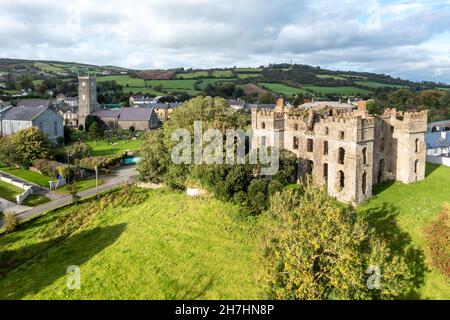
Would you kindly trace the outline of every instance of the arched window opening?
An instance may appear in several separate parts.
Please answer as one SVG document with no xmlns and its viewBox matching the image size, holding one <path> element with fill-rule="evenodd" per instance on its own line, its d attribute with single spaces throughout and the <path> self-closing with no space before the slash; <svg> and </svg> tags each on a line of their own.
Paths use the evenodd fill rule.
<svg viewBox="0 0 450 320">
<path fill-rule="evenodd" d="M 338 155 L 338 163 L 340 164 L 344 164 L 345 162 L 345 149 L 343 148 L 339 148 Z"/>
<path fill-rule="evenodd" d="M 338 186 L 341 190 L 345 188 L 345 175 L 343 171 L 339 171 L 338 174 Z"/>
<path fill-rule="evenodd" d="M 363 152 L 362 150 L 363 156 L 363 164 L 366 165 L 367 163 L 367 148 L 363 148 Z"/>
<path fill-rule="evenodd" d="M 261 126 L 264 131 L 266 128 L 266 124 L 263 122 Z"/>
<path fill-rule="evenodd" d="M 362 191 L 363 195 L 366 195 L 367 191 L 367 172 L 364 172 L 362 176 Z"/>
<path fill-rule="evenodd" d="M 313 174 L 314 166 L 314 162 L 310 160 L 308 160 L 307 163 L 307 174 L 311 175 Z"/>
<path fill-rule="evenodd" d="M 418 173 L 419 165 L 419 160 L 416 160 L 415 162 L 414 173 L 417 174 Z"/>
<path fill-rule="evenodd" d="M 415 153 L 418 153 L 419 151 L 419 139 L 416 139 L 415 142 Z"/>
</svg>

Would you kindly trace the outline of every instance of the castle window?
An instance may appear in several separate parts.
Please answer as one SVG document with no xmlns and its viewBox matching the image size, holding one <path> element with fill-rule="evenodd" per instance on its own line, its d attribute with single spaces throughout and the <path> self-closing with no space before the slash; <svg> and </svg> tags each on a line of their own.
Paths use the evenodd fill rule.
<svg viewBox="0 0 450 320">
<path fill-rule="evenodd" d="M 343 148 L 339 148 L 338 153 L 338 163 L 343 165 L 344 163 L 345 165 L 345 149 Z"/>
<path fill-rule="evenodd" d="M 323 166 L 323 178 L 326 180 L 324 181 L 328 181 L 328 165 L 326 162 Z"/>
<path fill-rule="evenodd" d="M 363 156 L 363 164 L 366 165 L 367 163 L 367 148 L 363 148 L 362 152 Z"/>
<path fill-rule="evenodd" d="M 295 124 L 294 126 L 294 130 L 297 131 L 299 130 L 299 128 L 298 124 Z"/>
<path fill-rule="evenodd" d="M 362 176 L 362 191 L 363 195 L 366 195 L 367 189 L 367 172 L 364 172 Z"/>
<path fill-rule="evenodd" d="M 308 160 L 307 163 L 307 174 L 311 175 L 313 174 L 314 166 L 314 162 L 310 160 Z"/>
<path fill-rule="evenodd" d="M 266 124 L 263 122 L 261 126 L 261 127 L 264 131 L 266 128 Z"/>
<path fill-rule="evenodd" d="M 337 183 L 338 181 L 338 186 L 340 189 L 344 189 L 345 187 L 345 175 L 343 171 L 339 171 L 338 174 L 337 181 L 338 179 Z"/>
<path fill-rule="evenodd" d="M 307 152 L 313 152 L 314 146 L 314 144 L 313 139 L 308 139 L 307 142 Z"/>
<path fill-rule="evenodd" d="M 416 160 L 415 162 L 414 173 L 417 174 L 418 173 L 419 161 L 420 160 Z"/>
<path fill-rule="evenodd" d="M 380 152 L 383 152 L 385 149 L 385 138 L 381 138 L 380 145 Z"/>
<path fill-rule="evenodd" d="M 416 139 L 415 142 L 415 153 L 418 153 L 419 151 L 419 139 Z"/>
<path fill-rule="evenodd" d="M 329 135 L 329 128 L 327 127 L 325 127 L 325 135 Z"/>
<path fill-rule="evenodd" d="M 340 131 L 339 134 L 339 138 L 342 140 L 346 139 L 345 138 L 345 132 L 344 131 Z"/>
<path fill-rule="evenodd" d="M 294 150 L 298 150 L 299 148 L 299 139 L 298 137 L 294 137 L 293 140 L 293 148 Z"/>
<path fill-rule="evenodd" d="M 324 141 L 324 155 L 328 155 L 329 153 L 329 146 L 328 141 Z"/>
</svg>

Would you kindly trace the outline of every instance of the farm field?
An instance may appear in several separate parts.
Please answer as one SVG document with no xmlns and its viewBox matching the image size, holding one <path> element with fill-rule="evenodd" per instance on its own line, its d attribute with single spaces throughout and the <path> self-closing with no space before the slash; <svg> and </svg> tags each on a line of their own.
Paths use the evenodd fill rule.
<svg viewBox="0 0 450 320">
<path fill-rule="evenodd" d="M 289 96 L 291 95 L 300 94 L 309 94 L 311 93 L 301 88 L 297 88 L 289 86 L 284 84 L 278 83 L 258 83 L 258 85 L 259 85 L 266 89 L 274 92 L 277 93 Z"/>
<path fill-rule="evenodd" d="M 397 89 L 405 88 L 405 86 L 398 85 L 384 84 L 379 83 L 370 81 L 355 81 L 356 84 L 359 85 L 368 87 L 376 89 L 379 88 L 387 87 L 394 88 L 399 88 Z"/>
<path fill-rule="evenodd" d="M 99 83 L 107 81 L 114 81 L 119 85 L 123 87 L 129 86 L 130 87 L 141 87 L 145 88 L 145 80 L 143 79 L 137 78 L 133 78 L 128 75 L 115 75 L 113 76 L 106 76 L 98 77 L 97 80 L 98 84 Z"/>
<path fill-rule="evenodd" d="M 197 80 L 189 79 L 182 79 L 178 80 L 147 80 L 146 83 L 154 88 L 160 86 L 165 90 L 169 91 L 170 93 L 171 91 L 178 92 L 184 92 L 191 95 L 195 95 L 199 93 L 196 89 L 195 91 L 194 84 L 195 84 Z"/>
<path fill-rule="evenodd" d="M 333 75 L 321 74 L 322 75 L 318 75 L 315 77 L 322 79 L 326 79 L 343 80 L 348 80 L 345 77 Z"/>
<path fill-rule="evenodd" d="M 230 70 L 214 70 L 212 73 L 212 77 L 217 78 L 232 78 L 233 76 L 233 72 Z"/>
<path fill-rule="evenodd" d="M 203 77 L 208 77 L 208 71 L 194 71 L 196 72 L 185 73 L 181 73 L 176 75 L 176 78 L 179 79 L 193 79 Z"/>
<path fill-rule="evenodd" d="M 246 73 L 244 74 L 239 74 L 237 75 L 238 79 L 246 79 L 257 78 L 261 76 L 259 73 L 255 73 L 251 74 L 250 73 Z"/>
<path fill-rule="evenodd" d="M 238 217 L 238 208 L 211 198 L 195 199 L 189 198 L 183 193 L 161 190 L 139 191 L 148 195 L 144 203 L 131 206 L 111 205 L 102 210 L 80 229 L 61 238 L 42 240 L 49 230 L 60 231 L 56 218 L 82 211 L 90 206 L 89 202 L 53 211 L 24 225 L 15 233 L 0 236 L 0 246 L 5 252 L 0 267 L 0 299 L 67 299 L 71 300 L 94 299 L 257 299 L 260 291 L 257 279 L 259 269 L 257 256 L 259 232 L 258 224 L 253 219 L 247 220 Z M 82 274 L 81 290 L 68 290 L 66 268 L 72 265 L 79 266 Z"/>
<path fill-rule="evenodd" d="M 222 79 L 218 78 L 216 79 L 201 79 L 200 81 L 199 88 L 204 89 L 206 88 L 208 84 L 212 84 L 212 85 L 220 83 L 231 83 L 237 80 L 235 79 Z"/>
<path fill-rule="evenodd" d="M 45 63 L 39 62 L 35 62 L 34 65 L 37 68 L 45 72 L 50 72 L 54 73 L 61 72 L 68 72 L 64 69 L 59 67 L 57 67 L 52 64 Z"/>
<path fill-rule="evenodd" d="M 303 87 L 306 91 L 307 90 L 311 91 L 317 94 L 333 94 L 350 95 L 365 94 L 369 94 L 372 92 L 368 90 L 355 87 L 323 87 L 307 85 Z"/>
</svg>

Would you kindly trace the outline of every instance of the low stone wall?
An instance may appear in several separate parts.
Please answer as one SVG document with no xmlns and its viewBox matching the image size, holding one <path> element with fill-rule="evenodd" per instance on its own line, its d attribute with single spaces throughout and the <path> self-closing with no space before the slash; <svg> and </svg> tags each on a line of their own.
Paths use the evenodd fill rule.
<svg viewBox="0 0 450 320">
<path fill-rule="evenodd" d="M 52 191 L 65 186 L 67 183 L 68 182 L 64 179 L 60 179 L 62 180 L 52 181 L 49 182 L 50 186 L 50 190 L 52 190 Z"/>
<path fill-rule="evenodd" d="M 7 183 L 24 190 L 24 192 L 16 197 L 16 203 L 20 205 L 26 200 L 28 196 L 34 193 L 33 187 L 29 184 L 23 183 L 19 181 L 6 177 L 1 174 L 0 175 L 0 180 Z"/>
<path fill-rule="evenodd" d="M 448 157 L 443 157 L 427 156 L 427 162 L 434 163 L 434 164 L 438 164 L 450 167 L 450 158 Z"/>
</svg>

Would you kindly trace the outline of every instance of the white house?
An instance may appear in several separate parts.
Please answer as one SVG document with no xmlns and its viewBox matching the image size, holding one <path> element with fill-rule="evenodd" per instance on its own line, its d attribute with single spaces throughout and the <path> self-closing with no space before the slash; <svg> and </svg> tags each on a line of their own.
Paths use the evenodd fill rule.
<svg viewBox="0 0 450 320">
<path fill-rule="evenodd" d="M 425 139 L 426 139 L 427 153 L 427 161 L 433 163 L 442 164 L 450 167 L 450 131 L 441 131 L 439 132 L 435 132 L 426 134 Z"/>
</svg>

